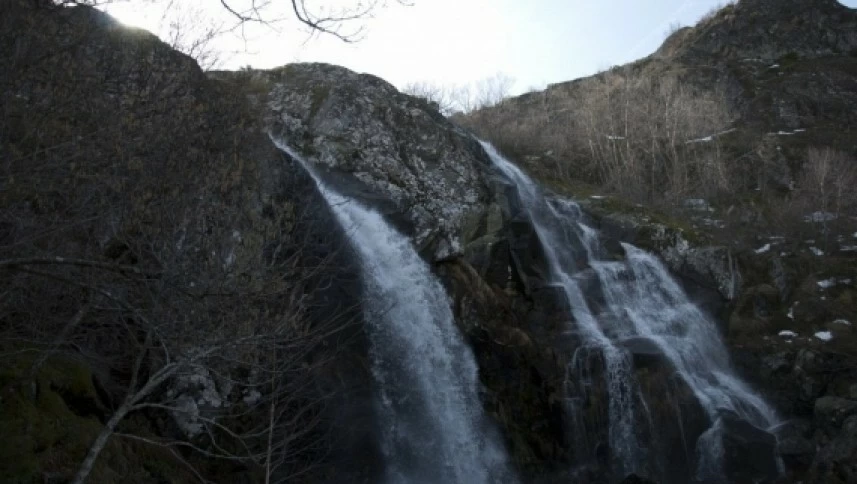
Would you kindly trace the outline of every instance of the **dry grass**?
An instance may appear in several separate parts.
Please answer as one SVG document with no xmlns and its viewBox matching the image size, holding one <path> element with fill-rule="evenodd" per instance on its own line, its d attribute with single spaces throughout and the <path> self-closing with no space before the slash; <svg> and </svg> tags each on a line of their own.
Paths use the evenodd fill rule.
<svg viewBox="0 0 857 484">
<path fill-rule="evenodd" d="M 548 154 L 561 162 L 555 164 L 553 175 L 564 179 L 573 178 L 595 183 L 634 200 L 647 201 L 713 194 L 731 190 L 733 182 L 718 135 L 727 131 L 734 117 L 721 90 L 716 88 L 702 91 L 682 83 L 676 74 L 655 75 L 633 66 L 602 73 L 585 83 L 530 94 L 525 98 L 526 109 L 510 104 L 468 117 L 464 122 L 512 156 Z"/>
</svg>

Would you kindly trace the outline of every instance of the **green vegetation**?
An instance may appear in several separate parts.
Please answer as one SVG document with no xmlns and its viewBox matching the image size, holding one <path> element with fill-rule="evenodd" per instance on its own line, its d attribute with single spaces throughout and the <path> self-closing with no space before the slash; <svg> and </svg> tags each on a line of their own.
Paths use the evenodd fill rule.
<svg viewBox="0 0 857 484">
<path fill-rule="evenodd" d="M 4 358 L 0 370 L 0 386 L 3 390 L 0 400 L 0 475 L 0 482 L 12 484 L 40 484 L 48 480 L 67 479 L 73 476 L 102 426 L 100 419 L 107 411 L 96 392 L 90 370 L 82 363 L 67 357 L 58 356 L 48 359 L 31 379 L 30 374 L 34 359 L 31 354 L 22 354 L 15 357 Z M 187 469 L 167 450 L 138 442 L 115 437 L 108 443 L 91 476 L 91 481 L 106 484 L 180 479 L 191 481 Z M 139 433 L 144 434 L 145 421 L 138 421 L 133 428 Z"/>
<path fill-rule="evenodd" d="M 91 402 L 94 406 L 97 400 L 89 372 L 83 367 L 72 362 L 48 361 L 31 381 L 27 378 L 32 366 L 32 358 L 19 358 L 10 362 L 6 362 L 0 371 L 0 387 L 5 389 L 0 408 L 0 454 L 0 479 L 4 482 L 34 483 L 42 481 L 42 474 L 58 473 L 69 474 L 83 458 L 89 446 L 100 428 L 100 424 L 95 417 L 80 417 L 69 408 L 63 396 Z"/>
<path fill-rule="evenodd" d="M 786 68 L 790 67 L 796 64 L 800 59 L 799 53 L 794 52 L 790 52 L 778 58 L 777 62 L 781 67 Z"/>
</svg>

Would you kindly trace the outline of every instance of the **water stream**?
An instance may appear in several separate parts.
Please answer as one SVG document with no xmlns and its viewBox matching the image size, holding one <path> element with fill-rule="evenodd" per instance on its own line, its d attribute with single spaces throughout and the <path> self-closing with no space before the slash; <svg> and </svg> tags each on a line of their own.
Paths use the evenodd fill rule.
<svg viewBox="0 0 857 484">
<path fill-rule="evenodd" d="M 448 297 L 441 284 L 415 250 L 410 240 L 387 223 L 379 213 L 334 192 L 299 155 L 283 143 L 277 143 L 280 148 L 303 165 L 312 176 L 342 227 L 361 262 L 364 291 L 364 310 L 371 342 L 372 371 L 377 383 L 382 445 L 387 467 L 385 482 L 390 484 L 443 483 L 478 484 L 515 482 L 515 478 L 507 463 L 506 454 L 497 432 L 484 414 L 478 395 L 479 381 L 474 357 L 455 324 Z"/>
<path fill-rule="evenodd" d="M 579 345 L 571 359 L 567 395 L 572 421 L 579 419 L 596 383 L 586 380 L 595 374 L 589 370 L 593 353 L 600 358 L 602 370 L 597 377 L 603 378 L 608 398 L 608 431 L 611 466 L 619 476 L 633 472 L 652 474 L 651 461 L 676 457 L 647 455 L 647 447 L 639 436 L 653 423 L 648 404 L 635 379 L 629 343 L 646 344 L 667 360 L 680 384 L 691 391 L 708 420 L 707 429 L 692 442 L 697 478 L 704 479 L 719 472 L 723 455 L 720 417 L 726 412 L 765 430 L 778 423 L 774 410 L 735 375 L 730 365 L 727 350 L 714 321 L 694 304 L 657 258 L 629 244 L 622 244 L 625 254 L 624 260 L 607 259 L 597 230 L 586 224 L 579 206 L 572 201 L 545 197 L 534 182 L 487 143 L 482 144 L 495 165 L 515 187 L 521 207 L 540 240 L 550 272 L 550 282 L 563 288 L 573 319 L 568 329 L 579 337 Z M 586 431 L 581 423 L 574 438 L 588 445 Z M 680 410 L 677 405 L 673 412 L 677 425 L 684 425 Z M 649 435 L 657 434 L 658 429 L 648 428 Z"/>
</svg>

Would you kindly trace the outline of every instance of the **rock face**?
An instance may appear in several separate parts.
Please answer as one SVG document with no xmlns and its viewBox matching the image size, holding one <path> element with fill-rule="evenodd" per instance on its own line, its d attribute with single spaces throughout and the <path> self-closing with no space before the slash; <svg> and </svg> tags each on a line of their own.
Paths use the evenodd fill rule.
<svg viewBox="0 0 857 484">
<path fill-rule="evenodd" d="M 49 271 L 108 294 L 101 300 L 71 284 L 41 284 L 24 277 L 2 277 L 2 294 L 15 294 L 24 289 L 30 296 L 4 298 L 2 306 L 3 355 L 7 354 L 5 334 L 10 327 L 30 328 L 26 317 L 6 318 L 10 313 L 29 314 L 40 320 L 40 338 L 53 338 L 78 310 L 86 315 L 60 351 L 83 363 L 108 407 L 117 408 L 128 390 L 136 354 L 140 353 L 141 372 L 151 375 L 164 363 L 147 344 L 144 320 L 158 321 L 158 345 L 174 361 L 209 337 L 236 339 L 239 332 L 263 321 L 299 321 L 280 289 L 297 281 L 282 270 L 284 259 L 306 267 L 328 260 L 329 269 L 303 280 L 308 320 L 323 321 L 345 316 L 360 290 L 353 263 L 341 249 L 344 239 L 309 177 L 275 148 L 263 129 L 260 112 L 246 101 L 255 87 L 240 76 L 211 80 L 190 57 L 175 51 L 150 33 L 125 27 L 101 12 L 85 6 L 65 7 L 49 1 L 11 0 L 0 2 L 0 159 L 4 172 L 0 186 L 0 260 L 41 255 L 57 260 L 74 259 L 135 268 L 129 274 L 147 274 L 145 281 L 112 271 L 51 267 Z M 140 416 L 132 430 L 169 439 L 193 436 L 202 431 L 199 417 L 229 418 L 240 412 L 244 429 L 271 418 L 251 408 L 265 403 L 266 384 L 253 389 L 235 382 L 254 380 L 247 367 L 239 371 L 236 360 L 256 354 L 230 352 L 221 364 L 210 361 L 153 389 L 149 399 L 173 404 Z M 316 367 L 309 393 L 332 405 L 314 416 L 324 426 L 339 418 L 350 422 L 337 442 L 360 441 L 361 469 L 372 468 L 372 410 L 366 402 L 371 391 L 361 334 L 353 328 L 338 335 L 350 343 L 325 346 L 343 349 L 331 365 L 310 363 L 323 358 L 320 348 L 301 357 L 302 368 Z M 87 426 L 42 445 L 22 449 L 29 463 L 21 474 L 7 474 L 6 447 L 0 453 L 0 481 L 68 481 L 102 425 L 98 420 L 88 418 Z M 110 483 L 123 474 L 138 482 L 189 482 L 183 464 L 167 457 L 159 470 L 148 467 L 152 454 L 127 447 L 121 459 L 98 458 L 90 481 Z M 276 295 L 266 300 L 241 296 L 241 304 L 218 304 L 237 292 Z M 243 482 L 227 475 L 235 466 L 218 467 L 216 472 L 229 482 Z M 309 442 L 314 447 L 320 434 L 303 425 Z M 31 463 L 68 453 L 69 457 L 34 467 Z M 217 289 L 199 298 L 189 295 L 217 285 Z M 264 398 L 243 400 L 255 390 Z M 334 281 L 333 274 L 352 276 Z M 200 473 L 212 471 L 202 462 Z"/>
<path fill-rule="evenodd" d="M 188 274 L 219 289 L 273 288 L 284 281 L 274 262 L 287 241 L 301 240 L 309 261 L 329 260 L 322 289 L 307 285 L 314 298 L 308 310 L 321 321 L 359 300 L 361 287 L 346 275 L 357 273 L 352 261 L 338 249 L 343 240 L 303 171 L 273 148 L 268 133 L 294 148 L 340 190 L 378 209 L 410 235 L 445 283 L 460 327 L 472 347 L 480 368 L 481 398 L 487 413 L 501 425 L 512 460 L 526 482 L 650 482 L 639 476 L 607 476 L 606 389 L 594 377 L 592 390 L 579 405 L 581 422 L 570 422 L 564 392 L 569 379 L 568 363 L 581 341 L 567 330 L 570 313 L 559 288 L 547 283 L 545 259 L 532 226 L 524 220 L 506 185 L 493 176 L 489 162 L 477 142 L 422 101 L 399 93 L 383 80 L 325 64 L 300 64 L 263 72 L 203 74 L 192 62 L 145 33 L 125 31 L 98 13 L 82 7 L 26 13 L 36 1 L 12 0 L 0 4 L 0 100 L 0 157 L 14 173 L 49 175 L 28 185 L 26 176 L 1 181 L 0 242 L 3 258 L 20 257 L 19 248 L 158 269 L 167 287 L 184 284 Z M 801 341 L 732 340 L 737 361 L 748 377 L 770 397 L 789 421 L 777 430 L 778 444 L 767 432 L 725 415 L 728 474 L 746 482 L 772 478 L 777 471 L 768 466 L 776 446 L 792 477 L 844 483 L 857 480 L 857 371 L 853 361 L 855 335 L 842 318 L 857 322 L 851 308 L 857 295 L 849 267 L 823 276 L 850 281 L 818 294 L 820 278 L 795 279 L 792 265 L 811 265 L 815 260 L 763 260 L 759 271 L 745 260 L 743 277 L 732 252 L 668 224 L 589 209 L 597 225 L 617 244 L 627 240 L 658 253 L 676 273 L 718 307 L 734 303 L 733 336 L 785 329 L 795 320 Z M 341 458 L 307 480 L 334 482 L 372 482 L 380 467 L 373 431 L 373 390 L 360 326 L 319 344 L 338 348 L 335 355 L 310 350 L 300 368 L 313 368 L 311 383 L 319 402 L 336 393 L 332 407 L 316 415 L 337 433 L 332 452 Z M 633 360 L 635 378 L 653 395 L 652 428 L 644 437 L 664 455 L 685 447 L 684 436 L 701 433 L 708 421 L 688 388 L 674 383 L 669 365 L 653 341 L 637 338 L 622 342 Z M 238 368 L 196 368 L 161 389 L 177 404 L 169 422 L 151 430 L 198 436 L 203 420 L 259 403 L 261 390 L 234 387 L 224 376 L 241 374 Z M 819 36 L 801 31 L 787 47 L 801 57 L 825 56 L 854 46 L 854 30 Z M 743 44 L 718 35 L 701 38 L 696 51 L 684 50 L 679 37 L 665 55 L 686 58 L 708 51 L 730 56 L 745 55 Z M 798 2 L 783 2 L 795 25 L 850 22 L 847 13 L 827 2 L 802 21 Z M 251 305 L 233 317 L 240 322 L 290 314 L 277 305 Z M 68 206 L 80 224 L 53 237 L 54 216 Z M 828 112 L 801 103 L 776 112 L 797 113 L 797 122 L 828 116 Z M 579 451 L 593 453 L 593 467 L 570 477 L 569 468 Z M 127 361 L 101 382 L 107 401 L 119 383 Z M 37 70 L 14 69 L 24 58 L 55 51 Z M 740 6 L 768 13 L 777 5 L 769 0 L 743 0 Z M 79 302 L 80 292 L 69 291 L 32 299 Z M 764 42 L 765 31 L 743 19 L 735 24 Z M 688 458 L 669 463 L 670 471 L 689 476 Z M 591 443 L 568 431 L 578 423 L 595 437 Z M 678 407 L 692 424 L 679 430 L 674 424 Z M 765 58 L 785 54 L 766 44 L 760 50 Z M 824 330 L 834 335 L 830 344 L 810 335 Z M 817 304 L 823 297 L 836 302 L 835 312 Z M 114 289 L 114 278 L 92 283 Z M 2 307 L 2 329 L 13 312 Z M 823 88 L 851 82 L 839 76 Z M 776 22 L 776 33 L 790 29 L 790 23 Z M 580 271 L 583 286 L 595 273 Z M 82 37 L 69 36 L 81 26 L 87 27 Z M 186 313 L 182 320 L 196 322 L 197 313 Z M 8 35 L 24 25 L 26 35 Z M 27 246 L 36 234 L 40 244 Z"/>
<path fill-rule="evenodd" d="M 444 118 L 426 102 L 400 93 L 393 86 L 374 76 L 355 73 L 344 68 L 323 64 L 295 64 L 267 73 L 272 86 L 268 101 L 269 113 L 268 120 L 271 132 L 300 153 L 308 161 L 339 173 L 346 173 L 365 185 L 369 192 L 393 202 L 396 209 L 413 228 L 413 237 L 417 245 L 438 260 L 462 254 L 464 244 L 474 236 L 473 230 L 486 215 L 486 207 L 489 197 L 484 175 L 487 159 L 476 141 Z M 353 185 L 344 190 L 363 199 L 368 193 L 355 193 Z"/>
<path fill-rule="evenodd" d="M 857 20 L 850 10 L 835 0 L 742 0 L 717 15 L 724 21 L 709 32 L 681 31 L 676 34 L 681 39 L 668 39 L 658 53 L 674 57 L 695 56 L 716 54 L 739 58 L 757 58 L 770 61 L 774 61 L 789 53 L 795 53 L 801 56 L 814 57 L 847 53 L 857 47 Z"/>
<path fill-rule="evenodd" d="M 773 480 L 779 477 L 779 470 L 776 465 L 777 459 L 777 440 L 775 436 L 761 429 L 755 427 L 729 413 L 726 413 L 720 417 L 723 430 L 724 472 L 737 482 L 763 482 L 767 480 Z"/>
</svg>

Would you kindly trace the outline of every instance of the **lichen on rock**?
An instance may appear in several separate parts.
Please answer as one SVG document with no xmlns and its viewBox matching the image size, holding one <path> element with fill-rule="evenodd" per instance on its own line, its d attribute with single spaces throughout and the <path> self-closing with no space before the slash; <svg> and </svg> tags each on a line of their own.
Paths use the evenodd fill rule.
<svg viewBox="0 0 857 484">
<path fill-rule="evenodd" d="M 349 174 L 377 196 L 386 197 L 413 227 L 413 238 L 418 247 L 439 260 L 462 255 L 466 226 L 484 217 L 489 194 L 484 175 L 488 162 L 481 148 L 473 138 L 447 120 L 423 100 L 399 93 L 393 86 L 376 77 L 325 64 L 292 64 L 269 73 L 273 87 L 269 96 L 267 121 L 272 134 L 297 151 L 311 164 L 323 167 L 329 172 Z"/>
</svg>

